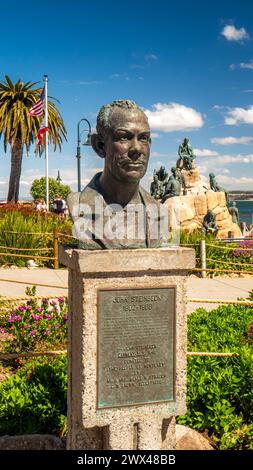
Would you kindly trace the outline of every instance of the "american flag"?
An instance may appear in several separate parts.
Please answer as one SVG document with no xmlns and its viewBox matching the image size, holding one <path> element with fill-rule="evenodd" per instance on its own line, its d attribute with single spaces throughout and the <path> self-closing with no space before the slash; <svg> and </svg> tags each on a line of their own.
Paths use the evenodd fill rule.
<svg viewBox="0 0 253 470">
<path fill-rule="evenodd" d="M 29 113 L 30 116 L 38 116 L 42 115 L 45 108 L 45 87 L 44 87 L 41 95 L 38 101 L 30 108 Z"/>
</svg>

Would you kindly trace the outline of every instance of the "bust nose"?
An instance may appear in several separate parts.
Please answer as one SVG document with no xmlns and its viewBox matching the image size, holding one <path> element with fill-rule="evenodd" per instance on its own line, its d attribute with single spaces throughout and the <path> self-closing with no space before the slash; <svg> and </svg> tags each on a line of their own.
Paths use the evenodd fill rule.
<svg viewBox="0 0 253 470">
<path fill-rule="evenodd" d="M 141 141 L 140 143 L 137 137 L 133 137 L 135 138 L 131 139 L 131 143 L 128 154 L 131 159 L 136 159 L 140 156 L 141 152 Z"/>
</svg>

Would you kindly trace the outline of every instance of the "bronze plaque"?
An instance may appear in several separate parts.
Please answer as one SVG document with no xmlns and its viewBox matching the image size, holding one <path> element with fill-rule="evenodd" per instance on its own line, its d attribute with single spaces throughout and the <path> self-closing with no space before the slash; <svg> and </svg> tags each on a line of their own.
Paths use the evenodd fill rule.
<svg viewBox="0 0 253 470">
<path fill-rule="evenodd" d="M 174 356 L 175 336 L 174 332 L 175 324 L 175 287 L 169 288 L 152 288 L 136 289 L 98 290 L 98 382 L 97 403 L 98 409 L 112 407 L 128 406 L 136 404 L 145 404 L 155 402 L 174 401 Z"/>
</svg>

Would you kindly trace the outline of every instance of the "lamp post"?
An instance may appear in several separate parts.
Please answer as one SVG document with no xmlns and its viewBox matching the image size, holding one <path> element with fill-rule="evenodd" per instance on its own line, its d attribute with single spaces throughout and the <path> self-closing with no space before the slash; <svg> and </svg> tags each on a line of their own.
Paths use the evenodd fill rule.
<svg viewBox="0 0 253 470">
<path fill-rule="evenodd" d="M 58 170 L 58 174 L 56 180 L 59 184 L 62 180 L 60 176 L 60 170 Z"/>
<path fill-rule="evenodd" d="M 87 119 L 83 118 L 81 119 L 80 119 L 77 125 L 77 155 L 76 153 L 77 161 L 77 172 L 78 188 L 78 192 L 81 192 L 81 151 L 80 147 L 81 141 L 80 128 L 80 124 L 83 120 L 84 121 L 88 124 L 89 128 L 87 138 L 83 145 L 91 145 L 90 141 L 91 135 L 91 127 L 90 123 Z"/>
</svg>

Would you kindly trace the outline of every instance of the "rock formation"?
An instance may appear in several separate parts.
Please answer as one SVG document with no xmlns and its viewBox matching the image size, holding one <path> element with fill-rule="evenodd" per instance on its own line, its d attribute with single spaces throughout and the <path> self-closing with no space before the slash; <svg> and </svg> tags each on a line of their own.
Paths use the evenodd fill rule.
<svg viewBox="0 0 253 470">
<path fill-rule="evenodd" d="M 210 189 L 210 185 L 202 182 L 199 172 L 194 161 L 190 170 L 184 165 L 184 161 L 181 157 L 181 168 L 178 162 L 176 163 L 181 175 L 182 185 L 181 195 L 167 198 L 163 205 L 168 208 L 169 214 L 169 218 L 171 226 L 170 229 L 181 228 L 188 231 L 202 228 L 204 218 L 208 210 L 212 210 L 213 214 L 216 216 L 215 221 L 219 229 L 217 235 L 218 238 L 225 238 L 229 237 L 229 232 L 232 232 L 234 237 L 238 238 L 242 237 L 242 233 L 238 224 L 233 222 L 232 217 L 227 207 L 226 192 L 222 191 L 215 191 Z M 187 145 L 186 149 L 190 146 L 191 152 L 193 152 L 188 139 L 185 139 Z M 184 143 L 178 148 L 180 149 Z"/>
<path fill-rule="evenodd" d="M 171 221 L 171 225 L 170 229 L 178 228 L 179 223 L 181 228 L 187 231 L 191 231 L 197 229 L 201 229 L 203 223 L 204 217 L 210 208 L 216 216 L 216 223 L 219 228 L 217 235 L 218 238 L 228 238 L 228 232 L 233 232 L 235 237 L 242 237 L 241 231 L 238 225 L 232 222 L 232 217 L 229 212 L 226 203 L 225 192 L 215 192 L 211 190 L 206 190 L 206 192 L 200 191 L 195 194 L 188 194 L 170 198 L 163 204 L 168 208 L 169 214 L 169 220 Z"/>
</svg>

